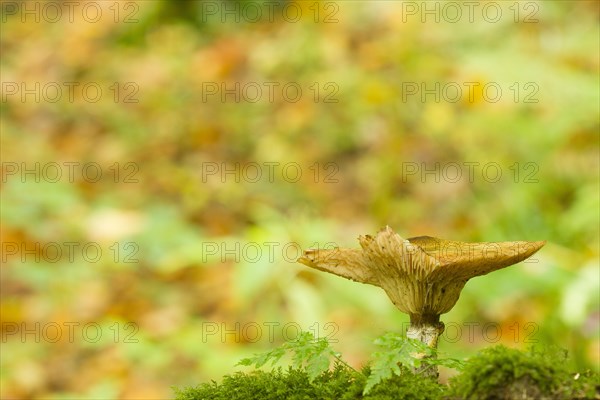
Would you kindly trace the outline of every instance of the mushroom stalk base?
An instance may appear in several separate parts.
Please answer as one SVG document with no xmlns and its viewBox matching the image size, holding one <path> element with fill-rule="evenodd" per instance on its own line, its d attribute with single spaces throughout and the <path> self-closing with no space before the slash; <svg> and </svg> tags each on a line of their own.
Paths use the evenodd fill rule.
<svg viewBox="0 0 600 400">
<path fill-rule="evenodd" d="M 409 338 L 418 340 L 430 347 L 437 350 L 437 346 L 439 337 L 444 331 L 444 324 L 439 319 L 439 315 L 435 316 L 429 316 L 411 315 L 411 322 L 407 332 L 407 337 Z M 427 363 L 425 354 L 417 354 L 416 358 L 423 358 L 422 366 L 414 369 L 414 372 L 433 379 L 437 379 L 439 375 L 438 370 L 436 365 Z"/>
</svg>

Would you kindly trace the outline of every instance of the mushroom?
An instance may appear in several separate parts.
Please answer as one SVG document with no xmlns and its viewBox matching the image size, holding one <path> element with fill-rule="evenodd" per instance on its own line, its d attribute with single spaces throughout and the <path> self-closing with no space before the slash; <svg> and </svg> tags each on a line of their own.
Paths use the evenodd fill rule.
<svg viewBox="0 0 600 400">
<path fill-rule="evenodd" d="M 444 325 L 440 320 L 440 315 L 449 312 L 456 303 L 464 286 L 468 280 L 476 276 L 481 276 L 524 260 L 532 255 L 544 245 L 545 241 L 530 242 L 526 241 L 469 243 L 447 240 L 426 236 L 403 239 L 387 225 L 374 236 L 367 235 L 358 237 L 362 249 L 309 249 L 297 260 L 302 264 L 352 280 L 381 287 L 398 309 L 410 316 L 410 325 L 406 333 L 409 338 L 417 339 L 435 349 L 439 338 L 444 329 Z M 429 368 L 429 375 L 437 376 L 437 370 Z"/>
</svg>

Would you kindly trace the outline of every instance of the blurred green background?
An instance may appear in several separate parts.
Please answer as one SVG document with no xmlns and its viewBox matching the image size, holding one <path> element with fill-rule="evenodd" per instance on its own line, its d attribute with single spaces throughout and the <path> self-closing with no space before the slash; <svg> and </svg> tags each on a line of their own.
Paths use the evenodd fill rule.
<svg viewBox="0 0 600 400">
<path fill-rule="evenodd" d="M 426 235 L 465 241 L 548 240 L 535 259 L 468 282 L 455 308 L 441 318 L 449 328 L 439 347 L 454 357 L 466 357 L 497 342 L 519 349 L 533 343 L 568 348 L 574 369 L 598 368 L 600 357 L 599 323 L 599 7 L 596 1 L 542 1 L 457 3 L 370 1 L 334 2 L 232 2 L 106 1 L 48 5 L 44 2 L 3 2 L 1 35 L 2 127 L 2 311 L 1 398 L 169 398 L 172 386 L 193 385 L 244 368 L 233 366 L 241 357 L 277 346 L 303 329 L 329 338 L 352 366 L 367 363 L 375 336 L 405 328 L 409 318 L 394 308 L 381 289 L 348 281 L 293 263 L 301 249 L 318 246 L 358 247 L 357 237 L 389 224 L 403 237 Z M 443 381 L 454 372 L 443 370 Z"/>
</svg>

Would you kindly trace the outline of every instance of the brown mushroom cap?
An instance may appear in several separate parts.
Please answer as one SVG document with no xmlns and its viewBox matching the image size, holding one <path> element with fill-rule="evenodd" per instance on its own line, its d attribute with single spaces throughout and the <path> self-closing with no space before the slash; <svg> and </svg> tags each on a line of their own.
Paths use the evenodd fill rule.
<svg viewBox="0 0 600 400">
<path fill-rule="evenodd" d="M 452 309 L 458 299 L 465 284 L 469 279 L 515 264 L 531 256 L 544 245 L 546 241 L 532 242 L 521 241 L 511 242 L 493 242 L 471 243 L 452 241 L 426 236 L 403 239 L 389 227 L 385 227 L 374 236 L 360 236 L 359 240 L 362 250 L 356 249 L 308 250 L 297 260 L 302 264 L 349 279 L 382 287 L 397 308 L 410 315 L 433 320 Z"/>
</svg>

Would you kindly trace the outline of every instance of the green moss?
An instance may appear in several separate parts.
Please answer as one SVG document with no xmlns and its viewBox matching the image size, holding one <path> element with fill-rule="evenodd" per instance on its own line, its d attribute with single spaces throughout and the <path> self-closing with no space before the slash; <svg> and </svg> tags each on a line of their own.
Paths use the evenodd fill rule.
<svg viewBox="0 0 600 400">
<path fill-rule="evenodd" d="M 363 397 L 360 394 L 362 393 L 366 383 L 366 378 L 370 373 L 369 367 L 365 367 L 362 372 L 365 378 L 356 381 L 352 389 L 347 392 L 347 397 L 341 398 L 346 400 L 355 399 L 384 400 L 396 399 L 417 400 L 430 400 L 442 399 L 446 389 L 444 385 L 439 384 L 430 378 L 419 375 L 415 375 L 406 368 L 401 368 L 401 376 L 394 375 L 390 378 L 385 380 L 373 387 L 369 394 Z"/>
<path fill-rule="evenodd" d="M 368 395 L 362 396 L 370 371 L 368 366 L 357 372 L 340 363 L 336 364 L 333 370 L 324 372 L 311 382 L 307 370 L 290 367 L 286 370 L 278 369 L 268 372 L 258 370 L 248 373 L 239 372 L 224 377 L 221 383 L 214 382 L 202 384 L 196 387 L 176 391 L 176 400 L 264 400 L 305 400 L 352 400 L 356 399 L 379 400 L 405 399 L 409 400 L 492 399 L 496 400 L 509 399 L 600 399 L 599 374 L 586 373 L 576 374 L 568 370 L 565 352 L 531 350 L 524 352 L 498 345 L 484 350 L 466 362 L 463 372 L 450 380 L 450 386 L 441 385 L 426 377 L 412 374 L 407 368 L 401 368 L 401 373 L 374 386 Z"/>
<path fill-rule="evenodd" d="M 369 395 L 363 397 L 362 394 L 369 371 L 368 366 L 359 374 L 339 364 L 331 371 L 326 372 L 310 383 L 308 375 L 304 370 L 291 368 L 284 372 L 281 368 L 269 372 L 255 371 L 247 374 L 239 372 L 232 375 L 225 376 L 220 384 L 214 382 L 202 384 L 194 388 L 188 388 L 176 391 L 176 400 L 254 400 L 272 399 L 311 400 L 348 400 L 357 399 L 380 400 L 406 399 L 411 400 L 441 399 L 444 387 L 428 379 L 413 375 L 406 370 L 403 374 L 384 381 L 375 387 Z"/>
<path fill-rule="evenodd" d="M 343 368 L 336 366 L 335 370 L 326 372 L 321 375 L 310 384 L 308 374 L 303 370 L 290 367 L 284 372 L 281 368 L 268 372 L 258 370 L 247 374 L 240 372 L 225 376 L 220 384 L 214 382 L 202 384 L 194 388 L 189 388 L 176 392 L 178 400 L 191 400 L 212 399 L 216 400 L 279 399 L 329 399 L 340 398 L 350 383 L 350 374 Z"/>
<path fill-rule="evenodd" d="M 547 349 L 542 351 L 531 349 L 527 352 L 507 348 L 503 346 L 496 346 L 482 350 L 476 357 L 468 361 L 462 373 L 451 380 L 451 395 L 461 399 L 559 399 L 594 398 L 597 390 L 598 376 L 590 373 L 577 375 L 567 370 L 566 353 Z"/>
</svg>

